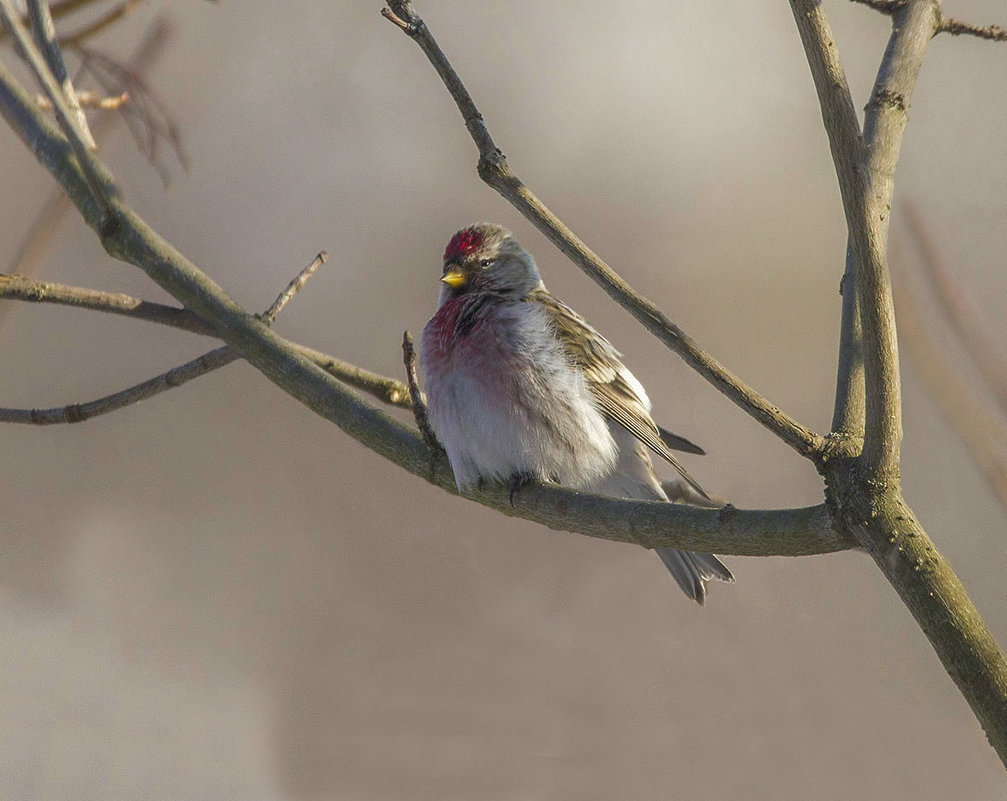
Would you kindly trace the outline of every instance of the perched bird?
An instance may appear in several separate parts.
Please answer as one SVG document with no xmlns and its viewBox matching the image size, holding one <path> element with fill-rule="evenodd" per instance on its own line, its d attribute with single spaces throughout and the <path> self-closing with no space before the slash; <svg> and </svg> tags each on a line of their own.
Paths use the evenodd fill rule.
<svg viewBox="0 0 1007 801">
<path fill-rule="evenodd" d="M 425 382 L 430 423 L 445 449 L 460 492 L 482 480 L 550 482 L 610 496 L 669 501 L 669 489 L 677 500 L 710 506 L 716 505 L 682 466 L 668 447 L 702 453 L 696 446 L 659 428 L 650 417 L 651 403 L 642 385 L 622 363 L 620 353 L 577 313 L 556 299 L 546 288 L 531 255 L 503 227 L 482 223 L 460 230 L 450 240 L 444 254 L 439 307 L 422 332 L 419 363 Z M 708 579 L 734 581 L 731 571 L 714 555 L 662 548 L 656 550 L 686 595 L 703 605 Z M 676 480 L 662 484 L 655 473 L 648 449 L 656 452 L 679 471 Z"/>
</svg>

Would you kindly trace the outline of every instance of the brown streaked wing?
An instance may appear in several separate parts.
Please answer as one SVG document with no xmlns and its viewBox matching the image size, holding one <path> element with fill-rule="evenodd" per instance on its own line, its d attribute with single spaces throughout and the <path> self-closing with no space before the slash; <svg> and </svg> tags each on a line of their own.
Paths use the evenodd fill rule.
<svg viewBox="0 0 1007 801">
<path fill-rule="evenodd" d="M 692 487 L 704 497 L 708 497 L 705 492 L 683 467 L 663 439 L 660 430 L 633 389 L 620 372 L 620 368 L 624 369 L 617 350 L 597 331 L 578 314 L 544 290 L 536 290 L 527 297 L 529 302 L 537 303 L 545 310 L 553 324 L 558 338 L 566 349 L 573 364 L 581 370 L 603 413 L 629 431 L 642 442 L 672 465 Z M 697 450 L 702 451 L 684 439 L 675 437 Z"/>
</svg>

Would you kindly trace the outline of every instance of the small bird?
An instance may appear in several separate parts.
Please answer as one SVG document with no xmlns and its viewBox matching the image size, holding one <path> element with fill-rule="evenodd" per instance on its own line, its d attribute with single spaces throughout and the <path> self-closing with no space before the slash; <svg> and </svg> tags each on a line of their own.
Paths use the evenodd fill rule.
<svg viewBox="0 0 1007 801">
<path fill-rule="evenodd" d="M 482 223 L 457 231 L 444 251 L 439 307 L 422 332 L 419 365 L 425 381 L 430 424 L 446 452 L 460 492 L 486 479 L 510 483 L 512 489 L 527 481 L 551 483 L 617 497 L 668 501 L 670 497 L 698 505 L 717 506 L 682 466 L 669 448 L 704 453 L 689 441 L 659 428 L 650 416 L 651 403 L 642 385 L 622 363 L 620 353 L 576 312 L 556 299 L 546 288 L 531 254 L 500 226 Z M 731 571 L 714 555 L 658 547 L 657 552 L 687 596 L 703 605 L 708 580 L 734 581 Z M 654 451 L 679 471 L 676 479 L 661 485 L 648 452 Z"/>
</svg>

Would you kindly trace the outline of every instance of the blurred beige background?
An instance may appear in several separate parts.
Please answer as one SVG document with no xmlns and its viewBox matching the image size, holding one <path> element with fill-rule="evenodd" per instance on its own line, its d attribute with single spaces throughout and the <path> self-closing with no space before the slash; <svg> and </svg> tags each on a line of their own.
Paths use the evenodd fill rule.
<svg viewBox="0 0 1007 801">
<path fill-rule="evenodd" d="M 871 561 L 855 554 L 799 559 L 728 558 L 738 584 L 713 587 L 705 610 L 686 602 L 653 554 L 507 519 L 436 490 L 371 454 L 240 364 L 148 402 L 75 427 L 4 427 L 0 530 L 0 797 L 14 799 L 710 799 L 1007 799 L 1002 767 L 920 631 Z M 692 474 L 739 506 L 809 505 L 822 499 L 815 472 L 658 345 L 475 176 L 476 153 L 447 95 L 417 48 L 379 15 L 380 2 L 146 3 L 96 45 L 125 57 L 158 12 L 170 13 L 177 35 L 152 78 L 179 125 L 193 166 L 165 191 L 120 129 L 102 150 L 137 210 L 244 305 L 259 310 L 321 248 L 333 258 L 277 322 L 283 335 L 388 374 L 399 375 L 401 330 L 418 332 L 435 305 L 441 248 L 454 229 L 478 219 L 508 224 L 535 253 L 551 287 L 613 339 L 655 398 L 657 420 L 705 446 L 708 457 L 687 457 Z M 729 367 L 803 422 L 825 431 L 831 416 L 844 236 L 839 198 L 809 74 L 785 0 L 482 3 L 426 0 L 419 7 L 468 84 L 513 167 L 603 257 Z M 958 276 L 1002 338 L 1007 236 L 1006 46 L 940 36 L 932 45 L 915 97 L 900 168 L 898 197 L 915 199 Z M 46 406 L 90 399 L 151 376 L 210 347 L 197 337 L 90 313 L 18 305 L 0 332 L 0 405 Z M 1002 643 L 1007 640 L 1005 516 L 909 366 L 905 366 L 905 492 Z M 108 258 L 76 218 L 59 233 L 44 278 L 165 299 L 139 271 Z M 6 262 L 51 187 L 48 178 L 6 128 L 0 135 L 0 257 Z M 875 12 L 837 0 L 827 3 L 858 105 L 865 103 L 889 27 Z M 1007 23 L 1000 0 L 947 0 L 947 13 L 974 21 Z"/>
</svg>

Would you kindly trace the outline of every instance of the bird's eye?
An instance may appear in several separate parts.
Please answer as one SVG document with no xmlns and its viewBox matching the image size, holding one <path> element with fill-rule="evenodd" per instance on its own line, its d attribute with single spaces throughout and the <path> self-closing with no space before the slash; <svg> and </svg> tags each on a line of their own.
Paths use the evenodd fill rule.
<svg viewBox="0 0 1007 801">
<path fill-rule="evenodd" d="M 483 259 L 478 263 L 483 267 L 488 267 L 492 265 L 494 260 L 490 259 Z"/>
</svg>

